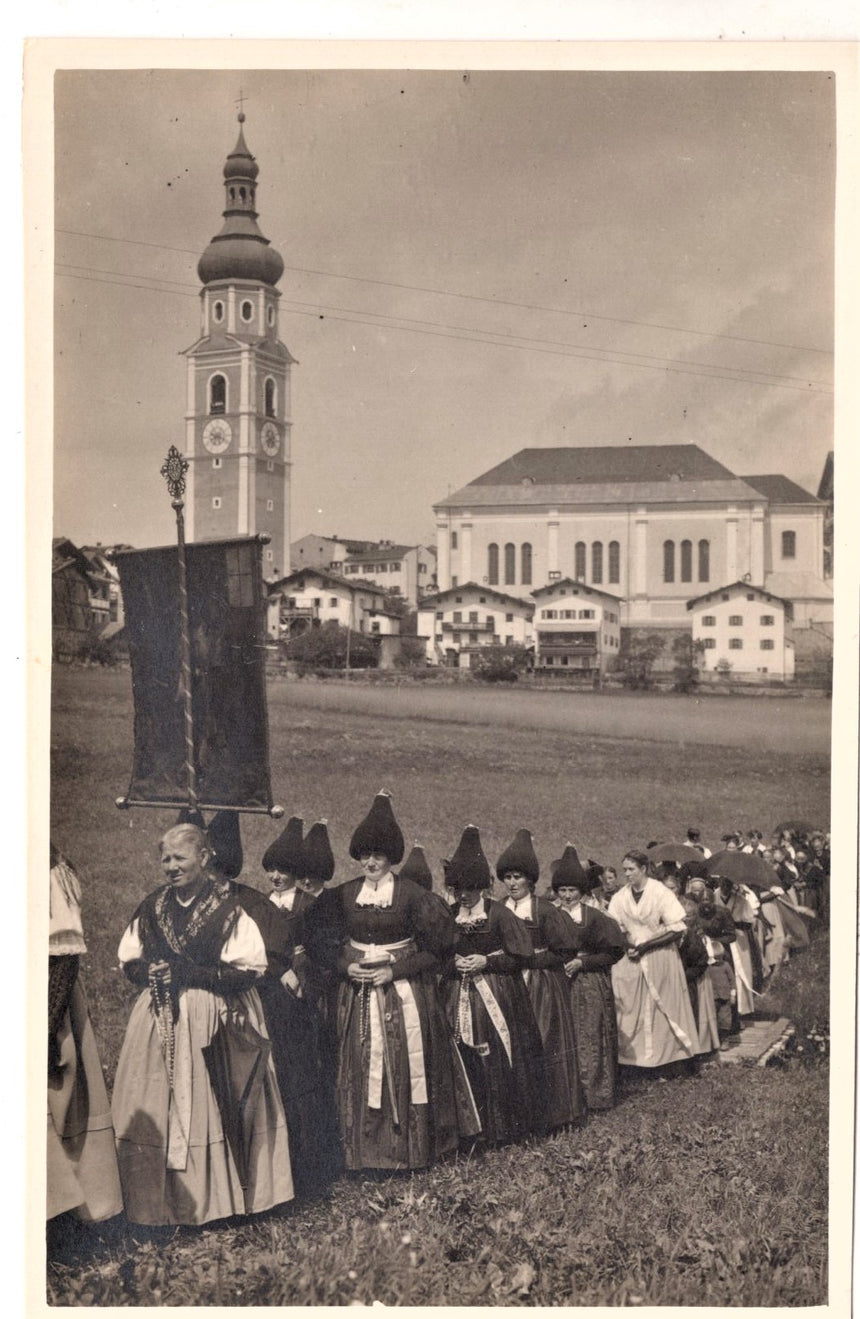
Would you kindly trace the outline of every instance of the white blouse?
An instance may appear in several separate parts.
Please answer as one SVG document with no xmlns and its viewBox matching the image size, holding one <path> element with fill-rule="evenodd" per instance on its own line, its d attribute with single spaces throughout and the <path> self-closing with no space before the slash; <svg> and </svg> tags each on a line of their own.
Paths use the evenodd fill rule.
<svg viewBox="0 0 860 1319">
<path fill-rule="evenodd" d="M 221 950 L 219 961 L 240 970 L 249 970 L 261 973 L 265 972 L 268 964 L 264 942 L 258 926 L 246 912 L 240 911 L 232 930 Z M 125 931 L 119 945 L 118 956 L 121 965 L 142 958 L 144 950 L 139 931 L 139 920 L 136 916 Z"/>
</svg>

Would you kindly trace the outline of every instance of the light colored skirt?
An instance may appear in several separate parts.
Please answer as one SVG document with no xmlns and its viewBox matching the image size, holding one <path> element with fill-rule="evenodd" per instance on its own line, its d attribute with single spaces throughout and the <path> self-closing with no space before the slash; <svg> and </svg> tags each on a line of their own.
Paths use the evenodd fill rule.
<svg viewBox="0 0 860 1319">
<path fill-rule="evenodd" d="M 120 1213 L 123 1207 L 110 1108 L 94 1034 L 88 1013 L 84 989 L 79 978 L 75 984 L 59 1039 L 62 1076 L 57 1082 L 48 1082 L 47 1126 L 47 1219 L 71 1211 L 84 1221 L 101 1221 Z"/>
<path fill-rule="evenodd" d="M 112 1107 L 126 1213 L 131 1222 L 154 1225 L 199 1224 L 239 1214 L 261 1212 L 294 1197 L 286 1121 L 270 1054 L 253 1124 L 250 1145 L 248 1186 L 243 1190 L 234 1157 L 226 1138 L 202 1049 L 211 1042 L 218 1023 L 228 1013 L 223 999 L 204 989 L 192 988 L 180 991 L 178 1016 L 175 1025 L 176 1057 L 172 1092 L 148 989 L 142 993 L 133 1007 L 119 1060 Z M 237 997 L 250 1025 L 262 1036 L 267 1036 L 258 992 L 253 988 Z"/>
<path fill-rule="evenodd" d="M 620 1064 L 651 1068 L 693 1057 L 698 1051 L 698 1030 L 693 1015 L 682 964 L 676 946 L 663 946 L 652 950 L 635 962 L 626 956 L 613 965 L 611 973 L 618 1031 L 618 1060 Z"/>
</svg>

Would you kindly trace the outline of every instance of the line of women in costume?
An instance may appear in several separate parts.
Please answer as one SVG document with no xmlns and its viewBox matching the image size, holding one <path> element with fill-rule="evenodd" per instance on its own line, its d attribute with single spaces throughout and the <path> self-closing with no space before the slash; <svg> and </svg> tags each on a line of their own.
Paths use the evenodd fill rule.
<svg viewBox="0 0 860 1319">
<path fill-rule="evenodd" d="M 488 897 L 493 877 L 476 827 L 468 825 L 444 870 L 448 901 L 434 892 L 424 853 L 416 846 L 403 866 L 404 840 L 387 792 L 380 792 L 351 838 L 350 853 L 362 871 L 355 879 L 327 889 L 335 865 L 324 820 L 303 835 L 303 821 L 292 819 L 262 859 L 272 887 L 269 896 L 236 880 L 243 867 L 236 814 L 221 813 L 204 832 L 199 821 L 183 818 L 161 841 L 162 886 L 143 900 L 121 938 L 118 957 L 125 974 L 141 991 L 131 1014 L 117 1069 L 112 1108 L 118 1171 L 127 1218 L 143 1224 L 195 1224 L 262 1211 L 325 1190 L 343 1169 L 422 1169 L 467 1143 L 499 1144 L 582 1123 L 587 1113 L 614 1105 L 618 1062 L 646 1068 L 693 1058 L 718 1046 L 714 1000 L 697 976 L 698 999 L 691 998 L 682 950 L 692 925 L 677 893 L 650 876 L 647 855 L 634 852 L 624 858 L 625 883 L 603 912 L 588 896 L 596 880 L 584 870 L 571 844 L 552 867 L 552 899 L 535 894 L 540 868 L 529 831 L 520 829 L 494 867 L 507 895 L 502 902 Z M 83 1191 L 78 1212 L 91 1213 Z"/>
</svg>

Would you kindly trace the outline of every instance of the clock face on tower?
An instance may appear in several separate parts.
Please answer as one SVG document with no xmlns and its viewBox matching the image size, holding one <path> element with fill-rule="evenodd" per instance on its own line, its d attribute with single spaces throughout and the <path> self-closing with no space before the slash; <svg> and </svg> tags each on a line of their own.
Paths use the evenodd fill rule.
<svg viewBox="0 0 860 1319">
<path fill-rule="evenodd" d="M 218 418 L 209 421 L 203 431 L 202 436 L 203 444 L 208 451 L 214 454 L 221 454 L 229 447 L 232 435 L 230 424 L 226 419 Z"/>
<path fill-rule="evenodd" d="M 266 422 L 263 426 L 260 433 L 262 449 L 269 457 L 273 457 L 278 453 L 280 446 L 280 435 L 276 426 L 271 422 Z"/>
</svg>

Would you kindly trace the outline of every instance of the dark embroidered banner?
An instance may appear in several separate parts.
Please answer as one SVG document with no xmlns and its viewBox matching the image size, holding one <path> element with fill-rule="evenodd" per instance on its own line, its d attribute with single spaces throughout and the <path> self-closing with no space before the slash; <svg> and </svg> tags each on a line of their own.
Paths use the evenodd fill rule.
<svg viewBox="0 0 860 1319">
<path fill-rule="evenodd" d="M 191 683 L 197 795 L 201 807 L 231 806 L 266 810 L 272 805 L 268 760 L 268 736 L 265 681 L 265 610 L 262 574 L 262 543 L 254 537 L 192 544 L 185 546 L 191 661 Z M 134 760 L 128 801 L 182 805 L 188 802 L 184 710 L 181 679 L 180 606 L 178 551 L 176 546 L 116 553 L 124 606 L 134 694 Z"/>
</svg>

